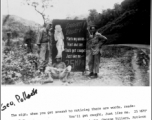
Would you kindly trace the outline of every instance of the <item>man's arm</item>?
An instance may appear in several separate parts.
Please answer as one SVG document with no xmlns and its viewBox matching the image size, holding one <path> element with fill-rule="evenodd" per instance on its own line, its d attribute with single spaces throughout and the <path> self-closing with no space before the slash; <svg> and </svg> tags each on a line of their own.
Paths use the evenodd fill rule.
<svg viewBox="0 0 152 120">
<path fill-rule="evenodd" d="M 96 45 L 94 50 L 93 48 L 93 53 L 94 55 L 98 53 L 99 52 L 101 47 L 105 42 L 106 40 L 107 42 L 107 38 L 105 36 L 101 35 L 96 37 L 99 37 L 97 39 L 99 40 L 97 45 Z"/>
<path fill-rule="evenodd" d="M 56 63 L 55 63 L 51 66 L 54 67 L 56 66 Z"/>
<path fill-rule="evenodd" d="M 66 64 L 64 62 L 60 62 L 62 63 L 58 63 L 60 64 L 60 68 L 57 68 L 58 71 L 62 71 L 66 68 Z"/>
<path fill-rule="evenodd" d="M 54 70 L 55 70 L 59 72 L 63 70 L 62 68 L 56 68 L 56 64 L 57 65 L 55 62 L 52 66 Z"/>
<path fill-rule="evenodd" d="M 63 67 L 64 70 L 66 68 L 66 64 L 63 62 L 62 61 Z"/>
<path fill-rule="evenodd" d="M 42 38 L 43 30 L 41 30 L 38 35 L 36 42 L 36 44 L 40 44 L 40 42 Z"/>
<path fill-rule="evenodd" d="M 100 34 L 99 39 L 107 40 L 107 37 L 106 37 L 102 35 L 101 36 Z"/>
<path fill-rule="evenodd" d="M 48 30 L 50 31 L 48 33 L 49 37 L 49 43 L 51 43 L 53 38 L 53 32 L 52 28 Z"/>
<path fill-rule="evenodd" d="M 106 37 L 102 35 L 100 36 L 98 36 L 99 42 L 97 46 L 99 47 L 104 44 L 107 40 L 107 37 Z"/>
</svg>

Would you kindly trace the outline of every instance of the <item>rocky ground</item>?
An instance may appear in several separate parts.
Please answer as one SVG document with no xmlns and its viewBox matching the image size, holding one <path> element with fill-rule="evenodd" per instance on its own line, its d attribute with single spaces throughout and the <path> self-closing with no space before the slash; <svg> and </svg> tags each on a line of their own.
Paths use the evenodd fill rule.
<svg viewBox="0 0 152 120">
<path fill-rule="evenodd" d="M 111 57 L 104 55 L 101 56 L 100 70 L 99 77 L 95 79 L 92 79 L 86 76 L 89 74 L 88 67 L 87 65 L 86 67 L 86 71 L 85 73 L 79 72 L 72 72 L 67 82 L 62 82 L 62 81 L 57 79 L 52 83 L 48 81 L 47 80 L 47 83 L 42 82 L 45 80 L 40 80 L 40 78 L 36 78 L 29 82 L 28 85 L 42 85 L 42 84 L 46 86 L 149 86 L 149 65 L 149 60 L 147 63 L 144 58 L 139 57 L 144 55 L 140 53 L 143 53 L 141 49 L 131 49 L 127 51 L 126 51 L 123 49 L 122 48 L 121 54 L 114 56 Z M 17 83 L 17 85 L 25 85 L 24 83 L 20 82 Z M 88 59 L 87 57 L 87 61 L 88 63 Z M 141 63 L 143 64 L 138 64 Z"/>
</svg>

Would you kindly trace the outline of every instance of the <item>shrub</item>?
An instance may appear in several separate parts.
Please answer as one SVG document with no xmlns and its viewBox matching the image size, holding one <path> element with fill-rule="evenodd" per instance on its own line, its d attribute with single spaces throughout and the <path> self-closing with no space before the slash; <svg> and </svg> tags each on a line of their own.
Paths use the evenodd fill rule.
<svg viewBox="0 0 152 120">
<path fill-rule="evenodd" d="M 15 83 L 15 82 L 20 80 L 24 82 L 33 78 L 36 76 L 36 72 L 37 68 L 36 68 L 39 63 L 38 58 L 39 57 L 33 54 L 27 54 L 26 51 L 26 47 L 21 46 L 19 47 L 18 47 L 11 49 L 7 47 L 3 54 L 2 69 L 2 84 L 11 84 Z"/>
</svg>

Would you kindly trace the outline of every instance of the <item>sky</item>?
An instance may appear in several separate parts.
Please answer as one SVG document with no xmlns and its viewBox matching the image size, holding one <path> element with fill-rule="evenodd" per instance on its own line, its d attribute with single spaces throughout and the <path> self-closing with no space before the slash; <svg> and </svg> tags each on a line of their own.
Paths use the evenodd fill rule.
<svg viewBox="0 0 152 120">
<path fill-rule="evenodd" d="M 47 9 L 46 14 L 49 15 L 49 19 L 64 19 L 69 16 L 81 15 L 85 14 L 89 14 L 89 10 L 92 9 L 96 9 L 97 11 L 97 12 L 101 13 L 103 9 L 113 8 L 114 4 L 116 3 L 120 4 L 123 0 L 53 0 L 53 5 L 54 7 Z M 24 0 L 3 0 L 1 1 L 2 9 L 2 15 L 5 15 L 9 13 L 11 15 L 16 15 L 23 18 L 34 21 L 40 24 L 43 24 L 43 20 L 41 15 L 35 11 L 33 7 L 21 4 L 23 3 L 22 1 Z"/>
</svg>

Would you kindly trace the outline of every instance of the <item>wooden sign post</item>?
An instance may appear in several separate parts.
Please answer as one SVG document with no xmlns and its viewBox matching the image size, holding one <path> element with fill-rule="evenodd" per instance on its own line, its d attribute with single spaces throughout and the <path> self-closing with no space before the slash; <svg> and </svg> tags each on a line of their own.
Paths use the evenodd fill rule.
<svg viewBox="0 0 152 120">
<path fill-rule="evenodd" d="M 87 24 L 85 20 L 53 20 L 53 30 L 52 53 L 52 63 L 56 62 L 56 58 L 61 57 L 63 62 L 65 62 L 66 65 L 71 65 L 72 67 L 72 71 L 80 71 L 84 72 L 85 71 L 86 53 L 86 32 Z"/>
</svg>

